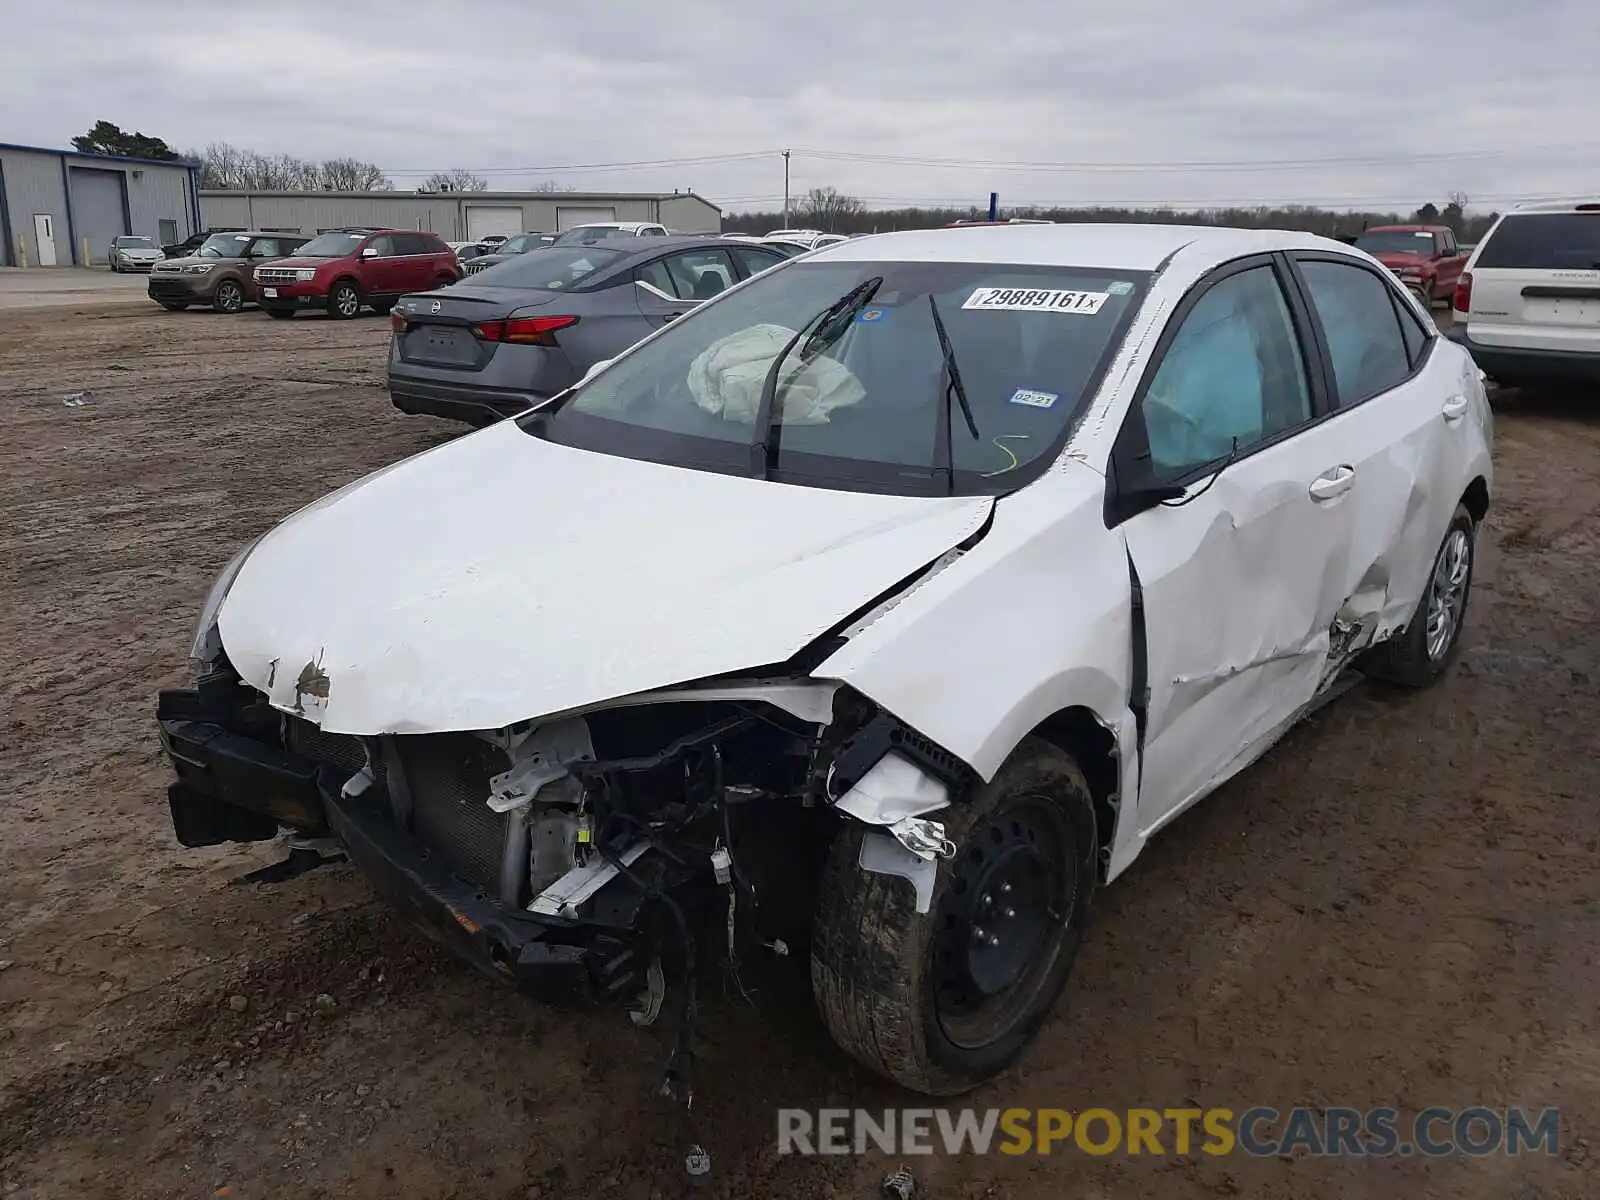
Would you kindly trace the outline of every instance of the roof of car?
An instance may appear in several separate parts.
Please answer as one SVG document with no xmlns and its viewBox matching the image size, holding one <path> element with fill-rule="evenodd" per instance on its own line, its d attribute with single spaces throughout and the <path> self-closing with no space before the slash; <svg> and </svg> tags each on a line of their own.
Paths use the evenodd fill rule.
<svg viewBox="0 0 1600 1200">
<path fill-rule="evenodd" d="M 581 247 L 565 246 L 553 246 L 544 248 L 566 251 L 578 249 L 588 250 L 596 247 L 626 253 L 644 253 L 667 249 L 680 249 L 701 247 L 716 248 L 725 248 L 725 242 L 715 235 L 670 235 L 648 238 L 643 241 L 633 236 L 626 236 L 600 239 Z"/>
<path fill-rule="evenodd" d="M 1349 252 L 1348 245 L 1312 234 L 1288 231 L 1162 224 L 1077 223 L 1044 225 L 985 226 L 886 233 L 854 238 L 812 251 L 810 261 L 938 261 L 1048 265 L 1106 269 L 1155 270 L 1178 251 L 1191 247 L 1222 260 L 1258 252 L 1300 248 Z"/>
<path fill-rule="evenodd" d="M 600 228 L 639 229 L 646 227 L 659 227 L 659 222 L 631 221 L 601 221 L 582 223 L 569 227 L 569 229 Z"/>
<path fill-rule="evenodd" d="M 1560 201 L 1546 201 L 1516 205 L 1506 215 L 1534 213 L 1556 213 L 1580 211 L 1600 211 L 1600 198 L 1586 197 Z"/>
<path fill-rule="evenodd" d="M 1387 232 L 1433 232 L 1448 229 L 1448 226 L 1441 224 L 1387 224 L 1368 226 L 1362 233 Z"/>
</svg>

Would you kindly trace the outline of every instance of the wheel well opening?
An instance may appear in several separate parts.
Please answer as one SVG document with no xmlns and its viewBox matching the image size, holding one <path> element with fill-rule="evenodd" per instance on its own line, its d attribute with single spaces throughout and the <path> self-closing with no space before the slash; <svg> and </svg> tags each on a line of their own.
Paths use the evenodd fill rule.
<svg viewBox="0 0 1600 1200">
<path fill-rule="evenodd" d="M 1483 521 L 1487 513 L 1489 501 L 1488 485 L 1483 477 L 1479 476 L 1471 482 L 1464 493 L 1461 501 L 1468 509 L 1475 523 Z"/>
<path fill-rule="evenodd" d="M 1074 707 L 1058 711 L 1034 728 L 1033 735 L 1044 739 L 1071 756 L 1083 772 L 1094 802 L 1099 871 L 1103 883 L 1107 862 L 1107 855 L 1114 835 L 1118 803 L 1120 770 L 1115 737 L 1088 708 Z"/>
</svg>

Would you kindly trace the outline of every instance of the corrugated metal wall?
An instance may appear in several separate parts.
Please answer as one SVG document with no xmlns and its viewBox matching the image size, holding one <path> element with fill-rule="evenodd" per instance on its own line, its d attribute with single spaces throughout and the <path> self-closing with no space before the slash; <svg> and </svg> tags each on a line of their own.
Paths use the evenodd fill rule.
<svg viewBox="0 0 1600 1200">
<path fill-rule="evenodd" d="M 185 238 L 194 226 L 186 167 L 126 161 L 90 155 L 0 148 L 0 165 L 5 187 L 4 211 L 10 222 L 10 244 L 15 251 L 24 249 L 29 266 L 40 264 L 35 235 L 35 213 L 52 216 L 57 265 L 68 265 L 81 258 L 81 240 L 86 234 L 92 238 L 94 261 L 104 262 L 104 239 L 108 232 L 122 232 L 122 188 L 126 187 L 130 233 L 159 238 L 161 220 L 172 220 Z M 103 181 L 99 188 L 89 183 L 82 229 L 77 211 L 69 215 L 64 178 L 72 170 L 89 172 L 88 179 Z M 109 218 L 110 176 L 119 176 L 114 221 Z"/>
<path fill-rule="evenodd" d="M 140 167 L 123 163 L 128 168 L 128 196 L 132 233 L 156 238 L 160 243 L 160 221 L 174 221 L 180 241 L 195 232 L 192 205 L 190 199 L 186 170 L 155 167 Z"/>
<path fill-rule="evenodd" d="M 0 149 L 0 161 L 3 165 L 6 191 L 6 211 L 11 222 L 11 246 L 25 250 L 28 265 L 38 265 L 39 257 L 34 228 L 34 214 L 49 214 L 53 217 L 56 261 L 64 265 L 73 261 L 68 233 L 67 208 L 61 160 L 57 155 Z"/>
<path fill-rule="evenodd" d="M 523 230 L 549 232 L 557 229 L 557 206 L 602 206 L 614 210 L 616 220 L 659 221 L 673 228 L 696 232 L 720 230 L 720 214 L 715 207 L 695 196 L 664 197 L 573 193 L 538 194 L 488 192 L 422 196 L 396 193 L 334 194 L 304 193 L 201 192 L 203 226 L 269 229 L 295 229 L 308 236 L 327 228 L 368 225 L 431 231 L 448 240 L 465 240 L 468 236 L 465 210 L 468 205 L 519 206 L 523 213 Z M 669 209 L 676 215 L 672 220 L 662 214 Z"/>
<path fill-rule="evenodd" d="M 681 195 L 663 198 L 660 202 L 660 222 L 671 229 L 687 233 L 715 233 L 721 230 L 721 214 L 715 207 L 693 195 Z"/>
</svg>

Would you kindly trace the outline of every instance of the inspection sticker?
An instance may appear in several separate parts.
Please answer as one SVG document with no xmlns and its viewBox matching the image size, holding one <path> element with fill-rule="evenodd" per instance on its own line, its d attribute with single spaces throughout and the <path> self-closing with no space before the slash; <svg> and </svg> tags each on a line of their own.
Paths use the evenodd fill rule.
<svg viewBox="0 0 1600 1200">
<path fill-rule="evenodd" d="M 1039 408 L 1051 408 L 1059 398 L 1059 394 L 1050 393 L 1036 390 L 1018 389 L 1010 398 L 1009 402 Z"/>
<path fill-rule="evenodd" d="M 1034 311 L 1091 315 L 1097 313 L 1108 299 L 1108 293 L 1055 289 L 981 287 L 976 289 L 962 305 L 962 309 L 998 311 Z"/>
</svg>

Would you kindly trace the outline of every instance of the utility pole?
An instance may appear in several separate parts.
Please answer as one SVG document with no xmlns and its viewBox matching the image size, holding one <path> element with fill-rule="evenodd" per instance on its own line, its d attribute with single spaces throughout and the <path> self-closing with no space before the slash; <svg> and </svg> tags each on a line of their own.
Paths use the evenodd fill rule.
<svg viewBox="0 0 1600 1200">
<path fill-rule="evenodd" d="M 784 228 L 789 228 L 790 190 L 790 150 L 785 149 L 782 153 L 784 161 L 784 185 L 783 218 L 782 224 Z"/>
</svg>

